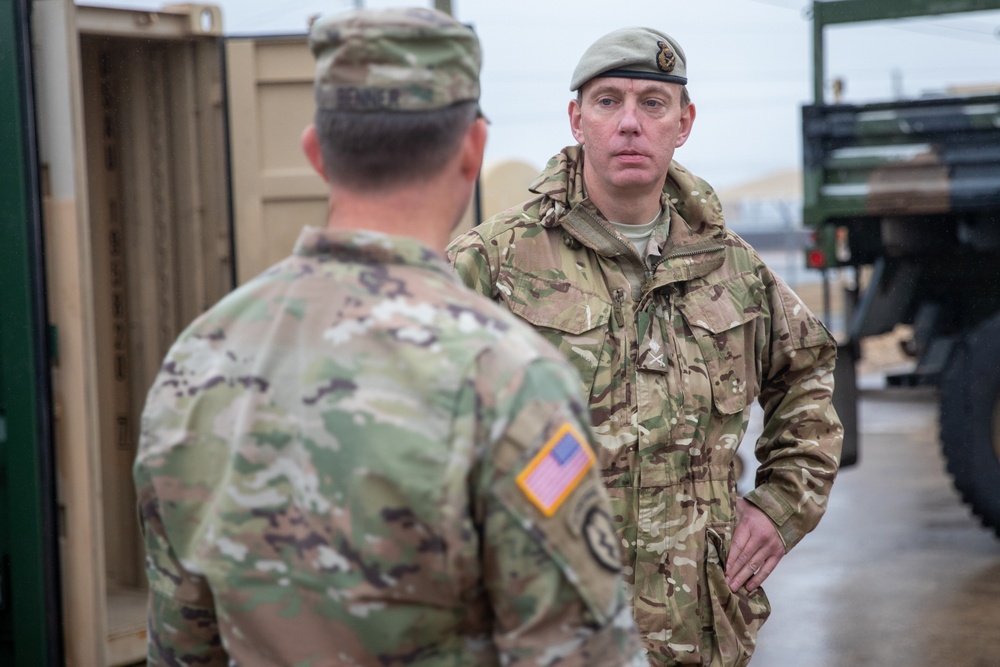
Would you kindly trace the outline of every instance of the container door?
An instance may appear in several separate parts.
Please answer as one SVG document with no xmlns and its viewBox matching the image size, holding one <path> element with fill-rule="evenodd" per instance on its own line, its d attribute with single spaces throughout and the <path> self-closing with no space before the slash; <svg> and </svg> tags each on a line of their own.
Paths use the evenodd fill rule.
<svg viewBox="0 0 1000 667">
<path fill-rule="evenodd" d="M 63 531 L 61 539 L 67 663 L 75 665 L 120 665 L 145 659 L 145 577 L 131 473 L 144 398 L 169 346 L 185 325 L 233 288 L 226 167 L 221 14 L 212 6 L 187 5 L 151 12 L 74 5 L 71 1 L 35 0 L 35 51 L 43 55 L 36 70 L 42 160 L 50 319 L 58 332 L 60 357 L 53 371 L 57 460 Z"/>
<path fill-rule="evenodd" d="M 60 664 L 62 644 L 60 623 L 54 477 L 51 432 L 51 394 L 47 369 L 49 350 L 44 298 L 44 280 L 32 96 L 27 1 L 0 3 L 0 151 L 5 165 L 0 169 L 0 308 L 0 666 L 19 667 Z"/>
<path fill-rule="evenodd" d="M 313 86 L 314 62 L 304 35 L 283 37 L 232 37 L 226 40 L 226 62 L 236 263 L 238 282 L 243 283 L 290 254 L 303 225 L 322 226 L 326 223 L 327 191 L 324 183 L 311 167 L 300 149 L 300 135 L 314 115 Z"/>
</svg>

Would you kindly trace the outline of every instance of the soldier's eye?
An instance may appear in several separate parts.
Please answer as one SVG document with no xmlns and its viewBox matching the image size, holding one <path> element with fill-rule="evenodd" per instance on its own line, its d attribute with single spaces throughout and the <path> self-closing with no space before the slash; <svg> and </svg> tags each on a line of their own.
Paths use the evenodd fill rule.
<svg viewBox="0 0 1000 667">
<path fill-rule="evenodd" d="M 613 104 L 613 100 L 612 100 L 608 98 L 603 98 L 599 100 L 598 99 L 598 103 L 603 106 L 610 106 Z"/>
</svg>

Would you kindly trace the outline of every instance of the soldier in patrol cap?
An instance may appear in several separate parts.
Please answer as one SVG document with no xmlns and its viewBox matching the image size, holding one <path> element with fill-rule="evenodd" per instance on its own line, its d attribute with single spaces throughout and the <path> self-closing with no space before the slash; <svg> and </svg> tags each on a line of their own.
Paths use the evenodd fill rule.
<svg viewBox="0 0 1000 667">
<path fill-rule="evenodd" d="M 690 135 L 697 111 L 687 95 L 688 61 L 678 41 L 658 30 L 635 26 L 607 33 L 585 51 L 570 79 L 569 125 L 578 144 L 557 153 L 531 187 L 533 198 L 498 215 L 459 238 L 449 248 L 449 256 L 467 285 L 503 304 L 554 343 L 576 367 L 589 400 L 603 480 L 609 492 L 631 600 L 651 665 L 746 665 L 754 649 L 758 629 L 770 612 L 761 585 L 785 554 L 821 520 L 837 472 L 843 430 L 832 404 L 835 343 L 823 325 L 744 241 L 726 228 L 720 202 L 711 186 L 672 159 Z M 754 452 L 761 463 L 753 491 L 738 498 L 734 460 L 755 399 L 764 408 L 765 426 Z"/>
<path fill-rule="evenodd" d="M 234 292 L 194 322 L 172 347 L 148 396 L 134 471 L 147 552 L 149 665 L 646 665 L 625 593 L 609 503 L 600 480 L 585 403 L 572 368 L 531 328 L 461 285 L 444 258 L 444 245 L 468 203 L 482 158 L 487 128 L 478 113 L 480 50 L 474 33 L 448 16 L 426 8 L 352 12 L 317 21 L 309 39 L 317 61 L 315 122 L 303 134 L 304 153 L 329 185 L 329 218 L 303 231 L 292 255 Z"/>
</svg>

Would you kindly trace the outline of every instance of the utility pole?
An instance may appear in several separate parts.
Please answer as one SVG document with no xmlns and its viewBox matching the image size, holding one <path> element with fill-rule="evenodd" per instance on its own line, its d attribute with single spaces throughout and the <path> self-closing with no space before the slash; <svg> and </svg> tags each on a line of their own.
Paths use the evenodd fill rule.
<svg viewBox="0 0 1000 667">
<path fill-rule="evenodd" d="M 437 10 L 447 14 L 452 15 L 452 4 L 451 0 L 434 0 L 434 5 Z"/>
</svg>

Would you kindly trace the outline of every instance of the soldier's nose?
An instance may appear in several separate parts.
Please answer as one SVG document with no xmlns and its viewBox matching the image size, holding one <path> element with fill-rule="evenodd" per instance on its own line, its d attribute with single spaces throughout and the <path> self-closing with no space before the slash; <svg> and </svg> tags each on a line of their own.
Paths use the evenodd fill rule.
<svg viewBox="0 0 1000 667">
<path fill-rule="evenodd" d="M 619 121 L 619 131 L 625 133 L 634 133 L 638 132 L 640 126 L 634 109 L 629 106 L 626 106 Z"/>
</svg>

